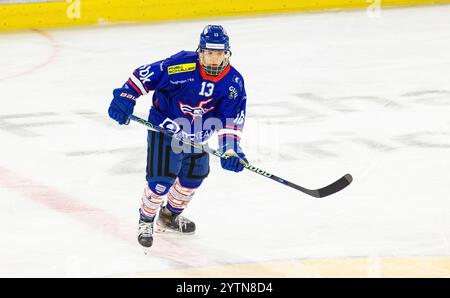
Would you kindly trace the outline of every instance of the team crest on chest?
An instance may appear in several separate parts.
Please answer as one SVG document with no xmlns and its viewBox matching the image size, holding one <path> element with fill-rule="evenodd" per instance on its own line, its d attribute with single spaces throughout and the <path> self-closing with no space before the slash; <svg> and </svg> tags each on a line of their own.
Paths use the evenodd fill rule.
<svg viewBox="0 0 450 298">
<path fill-rule="evenodd" d="M 201 117 L 206 113 L 214 109 L 216 107 L 205 108 L 204 106 L 213 100 L 213 98 L 211 98 L 206 100 L 200 101 L 198 106 L 191 106 L 187 104 L 184 104 L 180 102 L 179 103 L 180 110 L 185 114 L 191 117 L 192 117 L 192 122 L 194 121 L 196 117 Z"/>
</svg>

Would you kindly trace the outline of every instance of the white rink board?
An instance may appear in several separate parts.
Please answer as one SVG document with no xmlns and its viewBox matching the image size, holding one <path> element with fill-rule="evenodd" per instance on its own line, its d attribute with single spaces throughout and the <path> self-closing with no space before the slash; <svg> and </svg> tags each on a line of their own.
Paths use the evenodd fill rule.
<svg viewBox="0 0 450 298">
<path fill-rule="evenodd" d="M 450 6 L 383 10 L 379 18 L 369 18 L 365 11 L 291 14 L 266 17 L 217 19 L 172 23 L 105 26 L 2 34 L 0 40 L 1 68 L 0 161 L 0 276 L 157 276 L 161 273 L 238 264 L 251 264 L 354 257 L 417 256 L 449 256 L 450 214 L 448 171 L 450 167 L 450 84 Z M 354 176 L 353 184 L 343 191 L 326 199 L 318 200 L 247 171 L 237 174 L 222 171 L 218 160 L 211 156 L 211 173 L 184 214 L 197 223 L 198 233 L 189 237 L 171 237 L 156 235 L 151 255 L 145 257 L 136 240 L 139 201 L 145 184 L 146 131 L 136 123 L 121 127 L 108 118 L 107 111 L 113 89 L 123 83 L 137 66 L 162 59 L 181 50 L 195 50 L 201 30 L 208 23 L 221 23 L 231 36 L 232 64 L 244 75 L 248 97 L 248 117 L 242 144 L 250 161 L 272 173 L 309 188 L 324 186 L 348 172 Z M 150 97 L 143 97 L 136 106 L 136 114 L 145 118 L 150 107 Z M 267 276 L 280 275 L 267 270 Z"/>
</svg>

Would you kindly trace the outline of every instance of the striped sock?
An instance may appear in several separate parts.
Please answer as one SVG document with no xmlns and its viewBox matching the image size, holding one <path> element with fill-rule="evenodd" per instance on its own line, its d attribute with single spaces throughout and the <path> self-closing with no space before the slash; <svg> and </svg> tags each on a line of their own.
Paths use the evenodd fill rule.
<svg viewBox="0 0 450 298">
<path fill-rule="evenodd" d="M 156 215 L 159 209 L 161 204 L 164 199 L 164 195 L 159 195 L 152 191 L 148 185 L 149 184 L 147 184 L 144 190 L 144 192 L 142 196 L 141 203 L 140 213 L 144 218 L 152 220 Z"/>
<path fill-rule="evenodd" d="M 178 178 L 169 190 L 167 197 L 169 199 L 166 208 L 174 214 L 181 214 L 188 204 L 192 198 L 197 188 L 191 188 L 183 187 L 180 183 Z"/>
</svg>

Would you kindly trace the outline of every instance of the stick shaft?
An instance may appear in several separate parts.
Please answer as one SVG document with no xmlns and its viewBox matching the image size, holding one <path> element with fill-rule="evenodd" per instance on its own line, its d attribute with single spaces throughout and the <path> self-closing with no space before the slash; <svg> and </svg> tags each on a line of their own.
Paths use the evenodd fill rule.
<svg viewBox="0 0 450 298">
<path fill-rule="evenodd" d="M 323 188 L 314 190 L 308 189 L 286 180 L 270 173 L 240 159 L 240 163 L 248 170 L 267 178 L 271 179 L 282 184 L 295 189 L 311 196 L 318 198 L 327 196 L 341 190 L 347 186 L 352 182 L 352 178 L 350 174 L 347 174 L 331 184 Z M 202 150 L 203 151 L 221 158 L 229 158 L 224 153 L 211 148 L 207 145 L 194 142 L 194 141 L 179 137 L 178 135 L 164 129 L 134 115 L 130 115 L 130 120 L 140 123 L 152 130 L 163 133 L 191 146 Z"/>
</svg>

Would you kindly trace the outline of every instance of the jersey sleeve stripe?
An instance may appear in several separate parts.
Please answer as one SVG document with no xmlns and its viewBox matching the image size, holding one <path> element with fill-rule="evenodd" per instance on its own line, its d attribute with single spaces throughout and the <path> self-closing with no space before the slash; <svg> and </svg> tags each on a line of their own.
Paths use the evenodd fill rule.
<svg viewBox="0 0 450 298">
<path fill-rule="evenodd" d="M 138 87 L 130 80 L 132 79 L 128 79 L 127 83 L 140 95 L 142 95 L 142 93 Z"/>
<path fill-rule="evenodd" d="M 141 92 L 142 95 L 146 95 L 148 93 L 147 91 L 140 80 L 133 74 L 130 78 L 131 80 L 134 84 L 134 85 L 138 87 Z"/>
<path fill-rule="evenodd" d="M 139 83 L 142 83 L 139 78 L 139 76 L 135 70 L 133 73 L 133 74 L 137 79 Z M 142 84 L 142 85 L 147 93 L 151 90 L 144 84 Z"/>
</svg>

